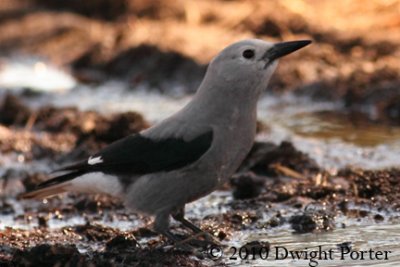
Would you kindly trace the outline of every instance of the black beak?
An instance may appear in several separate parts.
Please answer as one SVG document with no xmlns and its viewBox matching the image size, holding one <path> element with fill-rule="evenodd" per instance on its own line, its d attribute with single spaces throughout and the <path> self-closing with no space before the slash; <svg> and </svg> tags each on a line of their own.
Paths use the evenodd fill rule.
<svg viewBox="0 0 400 267">
<path fill-rule="evenodd" d="M 311 43 L 311 40 L 298 40 L 300 41 L 296 41 L 282 42 L 274 44 L 274 46 L 264 53 L 263 59 L 268 59 L 270 63 L 271 62 L 279 58 L 289 54 Z"/>
</svg>

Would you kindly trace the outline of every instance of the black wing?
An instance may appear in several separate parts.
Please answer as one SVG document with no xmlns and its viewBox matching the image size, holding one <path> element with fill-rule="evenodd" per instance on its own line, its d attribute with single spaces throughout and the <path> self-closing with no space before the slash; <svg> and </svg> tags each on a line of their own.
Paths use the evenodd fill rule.
<svg viewBox="0 0 400 267">
<path fill-rule="evenodd" d="M 154 140 L 138 134 L 130 136 L 115 142 L 110 145 L 91 157 L 93 159 L 98 157 L 97 164 L 90 164 L 86 161 L 62 168 L 56 171 L 69 171 L 80 175 L 91 172 L 101 172 L 108 174 L 121 176 L 128 175 L 130 176 L 136 174 L 141 175 L 149 173 L 164 171 L 170 171 L 184 167 L 196 161 L 211 147 L 213 136 L 212 130 L 208 131 L 189 141 L 178 138 L 168 138 L 160 140 Z M 64 181 L 67 179 L 64 174 Z"/>
</svg>

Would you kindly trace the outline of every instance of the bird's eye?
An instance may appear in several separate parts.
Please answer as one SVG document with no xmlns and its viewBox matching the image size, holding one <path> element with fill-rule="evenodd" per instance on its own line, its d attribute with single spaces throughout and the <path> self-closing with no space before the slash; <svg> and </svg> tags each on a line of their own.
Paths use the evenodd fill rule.
<svg viewBox="0 0 400 267">
<path fill-rule="evenodd" d="M 254 50 L 246 49 L 248 50 L 243 51 L 243 54 L 242 54 L 244 58 L 249 59 L 253 57 L 254 57 Z"/>
</svg>

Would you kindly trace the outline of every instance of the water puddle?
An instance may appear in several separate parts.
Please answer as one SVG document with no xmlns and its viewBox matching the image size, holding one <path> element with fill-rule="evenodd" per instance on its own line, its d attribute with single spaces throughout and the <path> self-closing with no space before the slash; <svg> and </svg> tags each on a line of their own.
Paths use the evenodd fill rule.
<svg viewBox="0 0 400 267">
<path fill-rule="evenodd" d="M 288 224 L 266 230 L 256 228 L 232 233 L 230 240 L 223 242 L 223 253 L 215 251 L 214 262 L 209 262 L 210 266 L 220 261 L 230 266 L 276 266 L 280 264 L 287 266 L 363 266 L 367 265 L 382 266 L 398 266 L 400 259 L 400 213 L 388 210 L 384 215 L 391 218 L 377 224 L 370 218 L 365 218 L 361 221 L 357 219 L 351 219 L 339 214 L 335 219 L 336 229 L 330 232 L 302 234 L 295 234 Z M 188 217 L 197 217 L 198 213 L 203 215 L 222 214 L 227 204 L 233 201 L 230 192 L 216 192 L 187 206 Z M 248 256 L 242 248 L 242 259 L 239 254 L 240 248 L 251 241 L 269 242 L 269 255 L 263 254 L 262 259 L 257 255 L 253 258 L 251 249 L 248 249 Z M 309 251 L 320 250 L 328 252 L 332 250 L 330 258 L 316 259 L 317 264 L 309 259 L 293 259 L 290 255 L 290 251 Z M 284 217 L 289 217 L 294 214 L 293 209 L 277 203 L 263 214 L 265 221 L 279 210 Z M 377 260 L 375 255 L 372 259 L 368 256 L 371 249 L 374 256 L 377 251 L 382 251 L 383 255 L 387 250 L 388 260 Z M 353 255 L 345 249 L 345 243 L 350 245 Z M 365 259 L 361 260 L 361 251 L 369 251 L 364 254 Z"/>
<path fill-rule="evenodd" d="M 280 264 L 287 266 L 363 266 L 367 265 L 380 266 L 398 266 L 400 259 L 400 228 L 395 224 L 386 224 L 384 225 L 366 225 L 362 227 L 355 225 L 323 234 L 304 234 L 300 235 L 292 234 L 290 230 L 281 228 L 265 233 L 238 233 L 243 241 L 250 242 L 253 240 L 269 242 L 270 246 L 268 251 L 269 255 L 264 252 L 261 259 L 257 254 L 254 260 L 251 250 L 248 250 L 249 255 L 247 260 L 240 259 L 240 255 L 237 253 L 233 256 L 234 249 L 230 248 L 224 250 L 223 262 L 231 266 L 245 266 L 249 264 L 253 266 L 276 266 Z M 303 253 L 300 259 L 291 255 L 291 251 L 293 252 L 298 251 Z M 243 243 L 238 242 L 234 244 L 228 244 L 228 247 L 232 246 L 236 248 L 243 246 Z M 246 255 L 246 251 L 242 250 L 242 258 Z M 349 244 L 351 251 L 344 245 Z"/>
<path fill-rule="evenodd" d="M 348 143 L 351 143 L 361 147 L 366 147 L 377 146 L 383 144 L 398 144 L 400 139 L 400 127 L 382 127 L 382 125 L 376 124 L 369 122 L 367 118 L 361 114 L 356 114 L 350 115 L 345 113 L 341 113 L 337 111 L 319 111 L 312 113 L 299 113 L 295 115 L 284 125 L 297 134 L 301 136 L 320 139 L 331 139 L 336 138 Z"/>
<path fill-rule="evenodd" d="M 348 166 L 369 169 L 374 169 L 394 167 L 400 165 L 400 127 L 374 123 L 361 114 L 348 114 L 343 112 L 340 103 L 313 102 L 306 98 L 297 98 L 290 95 L 279 97 L 264 97 L 259 104 L 259 119 L 269 126 L 269 131 L 260 134 L 257 138 L 262 141 L 280 142 L 284 140 L 290 140 L 297 148 L 316 160 L 319 165 L 333 172 L 338 169 Z"/>
</svg>

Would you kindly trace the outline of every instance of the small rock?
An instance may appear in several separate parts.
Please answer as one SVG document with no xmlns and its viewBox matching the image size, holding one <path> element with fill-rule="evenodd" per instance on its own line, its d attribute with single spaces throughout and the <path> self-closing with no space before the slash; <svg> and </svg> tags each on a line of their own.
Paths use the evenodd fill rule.
<svg viewBox="0 0 400 267">
<path fill-rule="evenodd" d="M 337 244 L 338 249 L 346 249 L 351 250 L 352 246 L 352 242 L 350 240 L 349 242 L 345 242 Z"/>
<path fill-rule="evenodd" d="M 377 222 L 381 222 L 385 219 L 384 218 L 382 215 L 378 214 L 377 213 L 374 217 L 374 220 Z"/>
<path fill-rule="evenodd" d="M 109 227 L 105 227 L 100 225 L 95 224 L 93 225 L 88 223 L 84 225 L 79 225 L 75 227 L 75 232 L 80 235 L 85 237 L 88 241 L 102 241 L 110 239 L 113 236 L 118 232 L 114 229 Z"/>
<path fill-rule="evenodd" d="M 235 177 L 230 180 L 232 186 L 234 187 L 233 196 L 236 199 L 245 199 L 254 198 L 260 195 L 261 191 L 262 191 L 265 180 L 261 178 L 256 176 L 254 173 L 250 172 L 242 174 L 241 174 Z"/>
<path fill-rule="evenodd" d="M 25 124 L 29 117 L 31 113 L 31 110 L 17 98 L 17 97 L 10 94 L 7 94 L 0 105 L 0 123 L 8 126 L 14 124 L 21 125 Z"/>
<path fill-rule="evenodd" d="M 38 222 L 39 228 L 48 228 L 48 217 L 42 216 L 38 216 Z"/>
<path fill-rule="evenodd" d="M 289 222 L 296 233 L 307 233 L 317 231 L 329 231 L 334 229 L 334 216 L 330 214 L 325 210 L 311 210 L 313 211 L 306 210 L 303 214 L 295 215 L 290 218 Z"/>
<path fill-rule="evenodd" d="M 138 244 L 136 240 L 133 235 L 117 235 L 117 236 L 113 238 L 109 241 L 106 244 L 106 249 L 107 251 L 111 251 L 116 250 L 116 251 L 127 250 L 131 250 L 137 247 Z"/>
</svg>

